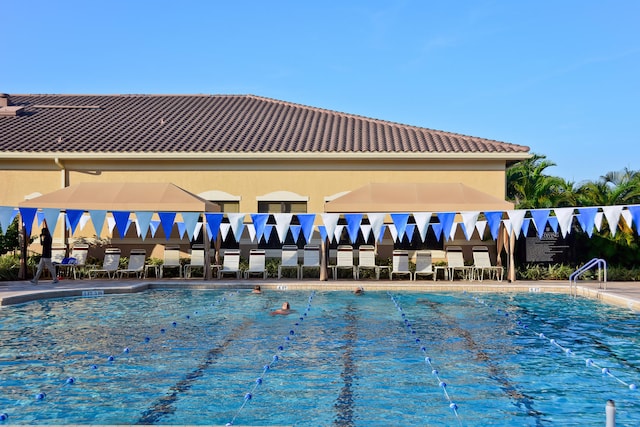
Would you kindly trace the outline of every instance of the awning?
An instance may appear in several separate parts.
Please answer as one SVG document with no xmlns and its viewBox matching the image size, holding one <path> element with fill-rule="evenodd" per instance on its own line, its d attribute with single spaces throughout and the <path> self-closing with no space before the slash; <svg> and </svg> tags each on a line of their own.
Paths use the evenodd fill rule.
<svg viewBox="0 0 640 427">
<path fill-rule="evenodd" d="M 514 209 L 514 205 L 508 202 L 467 186 L 461 183 L 372 183 L 352 191 L 325 204 L 325 213 L 356 213 L 377 212 L 381 213 L 402 212 L 455 212 L 478 211 L 501 211 Z"/>
<path fill-rule="evenodd" d="M 19 207 L 68 209 L 81 210 L 133 211 L 174 212 L 219 212 L 219 206 L 181 188 L 171 183 L 79 183 L 20 203 Z"/>
</svg>

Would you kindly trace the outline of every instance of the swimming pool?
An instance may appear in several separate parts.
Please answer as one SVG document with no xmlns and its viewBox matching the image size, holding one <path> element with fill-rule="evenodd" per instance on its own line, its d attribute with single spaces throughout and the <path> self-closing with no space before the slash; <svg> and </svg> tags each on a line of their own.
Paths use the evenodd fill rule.
<svg viewBox="0 0 640 427">
<path fill-rule="evenodd" d="M 496 426 L 603 425 L 606 400 L 616 401 L 618 426 L 640 425 L 640 395 L 633 385 L 640 382 L 639 315 L 590 300 L 572 298 L 567 295 L 370 292 L 358 296 L 345 292 L 272 291 L 257 295 L 244 291 L 153 290 L 138 294 L 47 300 L 3 308 L 0 312 L 0 411 L 6 424 L 148 424 L 348 426 L 409 425 Z M 268 314 L 286 299 L 296 312 L 283 317 Z"/>
</svg>

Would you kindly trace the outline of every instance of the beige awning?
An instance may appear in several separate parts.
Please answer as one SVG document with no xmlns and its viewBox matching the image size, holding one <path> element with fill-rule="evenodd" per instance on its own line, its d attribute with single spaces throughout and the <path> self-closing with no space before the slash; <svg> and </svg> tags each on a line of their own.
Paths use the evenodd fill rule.
<svg viewBox="0 0 640 427">
<path fill-rule="evenodd" d="M 477 190 L 460 183 L 372 183 L 352 191 L 325 204 L 325 213 L 358 213 L 377 212 L 381 213 L 400 212 L 454 212 L 477 211 L 498 211 L 515 209 L 513 204 Z"/>
<path fill-rule="evenodd" d="M 173 212 L 219 212 L 219 206 L 179 187 L 170 183 L 79 183 L 20 203 L 19 207 L 70 209 L 81 210 L 134 211 Z"/>
</svg>

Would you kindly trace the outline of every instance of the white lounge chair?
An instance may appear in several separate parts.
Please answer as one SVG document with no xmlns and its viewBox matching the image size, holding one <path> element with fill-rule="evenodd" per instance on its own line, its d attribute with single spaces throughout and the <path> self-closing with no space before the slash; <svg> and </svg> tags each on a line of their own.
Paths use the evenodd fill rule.
<svg viewBox="0 0 640 427">
<path fill-rule="evenodd" d="M 266 254 L 265 250 L 257 249 L 251 249 L 249 257 L 249 267 L 244 273 L 245 280 L 249 278 L 253 275 L 260 275 L 266 280 L 267 276 L 267 272 L 265 266 L 265 260 Z"/>
<path fill-rule="evenodd" d="M 278 279 L 281 279 L 283 269 L 296 269 L 296 279 L 299 279 L 300 275 L 300 267 L 298 263 L 298 247 L 294 245 L 286 245 L 282 247 L 281 258 L 281 262 L 278 268 Z"/>
<path fill-rule="evenodd" d="M 69 278 L 72 274 L 74 279 L 77 279 L 78 273 L 78 267 L 83 267 L 85 266 L 88 255 L 89 246 L 85 244 L 78 244 L 73 247 L 70 257 L 65 259 L 68 261 L 66 263 L 64 258 L 62 262 L 58 267 L 58 268 L 61 273 L 64 272 Z"/>
<path fill-rule="evenodd" d="M 89 270 L 89 277 L 90 279 L 105 275 L 110 278 L 115 277 L 115 274 L 118 269 L 121 255 L 121 250 L 118 248 L 106 248 L 102 268 L 98 268 Z"/>
<path fill-rule="evenodd" d="M 178 270 L 179 277 L 182 278 L 182 267 L 180 263 L 180 250 L 179 246 L 166 246 L 164 249 L 164 259 L 163 263 L 160 267 L 160 272 L 159 274 L 160 278 L 164 277 L 164 273 L 166 269 L 174 268 Z"/>
<path fill-rule="evenodd" d="M 190 262 L 184 266 L 184 278 L 191 278 L 192 273 L 194 268 L 197 269 L 202 269 L 204 276 L 205 258 L 205 253 L 203 245 L 193 245 L 191 252 Z"/>
<path fill-rule="evenodd" d="M 373 270 L 375 274 L 376 279 L 379 280 L 380 274 L 380 269 L 378 265 L 376 265 L 376 260 L 375 247 L 372 245 L 361 245 L 358 250 L 358 265 L 356 271 L 356 277 L 359 281 L 362 270 Z"/>
<path fill-rule="evenodd" d="M 305 245 L 304 249 L 303 262 L 300 272 L 300 279 L 304 278 L 305 269 L 318 269 L 319 272 L 320 264 L 320 249 L 318 245 Z"/>
<path fill-rule="evenodd" d="M 408 276 L 410 281 L 412 278 L 412 273 L 409 268 L 408 255 L 408 251 L 404 250 L 393 250 L 392 266 L 392 270 L 390 274 L 391 281 L 395 275 Z"/>
<path fill-rule="evenodd" d="M 435 276 L 432 261 L 432 256 L 430 251 L 418 251 L 416 257 L 416 269 L 414 273 L 414 280 L 418 280 L 418 276 L 431 276 L 435 281 Z"/>
<path fill-rule="evenodd" d="M 447 265 L 449 280 L 454 280 L 455 275 L 456 271 L 461 273 L 462 279 L 467 280 L 471 278 L 472 270 L 472 266 L 466 266 L 464 262 L 463 252 L 461 247 L 457 246 L 448 246 L 446 250 Z"/>
<path fill-rule="evenodd" d="M 504 272 L 502 266 L 492 265 L 490 258 L 488 246 L 473 246 L 472 250 L 474 261 L 472 279 L 476 278 L 481 281 L 484 279 L 485 270 L 488 274 L 488 278 L 502 281 Z"/>
<path fill-rule="evenodd" d="M 218 269 L 217 277 L 220 279 L 225 275 L 230 274 L 234 274 L 238 280 L 241 276 L 240 263 L 240 250 L 225 250 L 223 257 L 223 263 L 222 268 Z"/>
<path fill-rule="evenodd" d="M 146 251 L 143 249 L 132 249 L 129 257 L 128 264 L 127 268 L 123 269 L 118 269 L 115 274 L 117 277 L 122 278 L 126 275 L 129 278 L 132 274 L 137 278 L 142 278 L 144 275 L 144 269 L 146 258 Z"/>
<path fill-rule="evenodd" d="M 339 245 L 337 249 L 336 258 L 336 265 L 332 266 L 333 277 L 334 281 L 338 279 L 338 272 L 341 270 L 350 270 L 353 278 L 355 280 L 357 275 L 356 268 L 353 261 L 353 247 L 349 245 Z"/>
</svg>

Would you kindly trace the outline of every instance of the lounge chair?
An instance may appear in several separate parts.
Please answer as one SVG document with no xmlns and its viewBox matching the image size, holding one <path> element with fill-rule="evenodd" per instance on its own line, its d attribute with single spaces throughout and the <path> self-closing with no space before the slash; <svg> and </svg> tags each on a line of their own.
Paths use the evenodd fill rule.
<svg viewBox="0 0 640 427">
<path fill-rule="evenodd" d="M 227 274 L 234 274 L 238 280 L 241 276 L 240 263 L 240 250 L 225 250 L 223 257 L 223 263 L 222 268 L 218 269 L 217 277 L 220 279 Z"/>
<path fill-rule="evenodd" d="M 447 267 L 449 280 L 454 280 L 455 275 L 456 271 L 461 273 L 462 279 L 467 280 L 471 280 L 471 275 L 473 270 L 471 266 L 466 266 L 464 262 L 463 252 L 461 247 L 457 246 L 450 246 L 446 248 Z"/>
<path fill-rule="evenodd" d="M 488 278 L 500 281 L 502 281 L 504 272 L 503 267 L 491 264 L 488 247 L 484 246 L 473 246 L 472 251 L 474 260 L 474 264 L 472 267 L 472 279 L 476 278 L 481 281 L 483 280 L 485 271 L 488 273 Z"/>
<path fill-rule="evenodd" d="M 336 265 L 332 266 L 333 277 L 334 281 L 338 279 L 338 271 L 343 270 L 351 271 L 352 278 L 356 280 L 357 273 L 357 269 L 353 261 L 353 247 L 349 245 L 339 245 L 337 249 L 336 258 Z"/>
<path fill-rule="evenodd" d="M 304 278 L 305 269 L 318 269 L 319 273 L 320 265 L 320 249 L 318 245 L 305 245 L 304 249 L 303 262 L 301 266 L 300 275 L 300 279 Z"/>
<path fill-rule="evenodd" d="M 180 263 L 180 250 L 179 246 L 166 246 L 164 249 L 164 259 L 163 263 L 160 267 L 159 275 L 161 279 L 164 275 L 164 270 L 173 268 L 177 270 L 180 278 L 182 278 L 182 267 Z"/>
<path fill-rule="evenodd" d="M 391 280 L 393 280 L 394 275 L 408 276 L 410 281 L 412 278 L 412 273 L 409 268 L 408 255 L 408 251 L 404 250 L 393 250 L 392 269 L 390 275 Z"/>
<path fill-rule="evenodd" d="M 107 248 L 105 252 L 102 268 L 98 268 L 89 270 L 89 277 L 90 279 L 105 275 L 110 278 L 115 277 L 115 274 L 119 267 L 119 263 L 121 255 L 121 250 L 118 248 Z"/>
<path fill-rule="evenodd" d="M 361 273 L 361 270 L 373 270 L 375 274 L 376 279 L 379 280 L 380 274 L 380 269 L 378 265 L 376 265 L 376 260 L 375 247 L 372 245 L 361 245 L 358 250 L 359 253 L 358 258 L 358 263 L 356 271 L 356 277 L 359 281 Z"/>
<path fill-rule="evenodd" d="M 144 274 L 144 270 L 146 258 L 146 251 L 143 249 L 132 249 L 129 257 L 128 264 L 127 268 L 123 269 L 118 269 L 114 275 L 122 279 L 125 275 L 129 278 L 132 274 L 137 278 L 143 278 Z"/>
<path fill-rule="evenodd" d="M 433 267 L 432 262 L 432 258 L 431 251 L 418 251 L 416 257 L 416 269 L 414 273 L 414 280 L 418 280 L 418 276 L 431 276 L 435 281 L 435 276 Z"/>
<path fill-rule="evenodd" d="M 300 267 L 298 263 L 298 247 L 294 245 L 286 245 L 282 247 L 281 258 L 281 262 L 278 268 L 278 279 L 281 279 L 283 269 L 296 269 L 296 279 L 299 279 L 300 275 Z"/>
<path fill-rule="evenodd" d="M 78 267 L 83 267 L 85 266 L 88 255 L 89 246 L 85 244 L 78 244 L 73 247 L 70 257 L 63 260 L 58 267 L 60 274 L 64 273 L 69 278 L 72 274 L 74 279 L 77 279 L 78 275 Z"/>
<path fill-rule="evenodd" d="M 194 245 L 191 251 L 191 255 L 189 263 L 184 266 L 184 278 L 191 278 L 192 273 L 193 269 L 202 269 L 204 276 L 205 258 L 205 253 L 203 245 Z"/>
<path fill-rule="evenodd" d="M 249 257 L 249 267 L 244 273 L 244 278 L 247 279 L 254 275 L 261 275 L 263 279 L 267 279 L 267 272 L 265 266 L 265 259 L 266 255 L 265 250 L 257 249 L 251 249 Z"/>
</svg>

